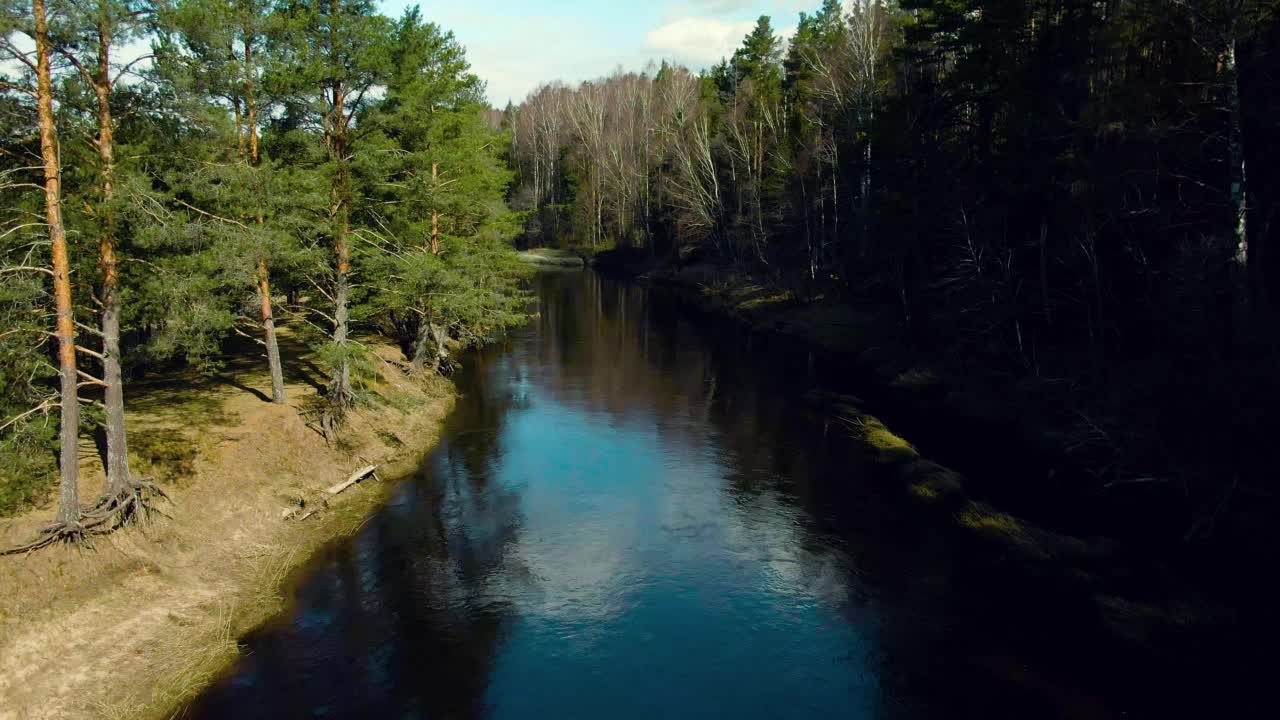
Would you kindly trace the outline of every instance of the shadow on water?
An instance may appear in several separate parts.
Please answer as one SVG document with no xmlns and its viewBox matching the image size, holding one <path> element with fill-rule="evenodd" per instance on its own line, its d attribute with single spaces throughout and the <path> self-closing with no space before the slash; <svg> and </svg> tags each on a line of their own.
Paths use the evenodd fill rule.
<svg viewBox="0 0 1280 720">
<path fill-rule="evenodd" d="M 1055 641 L 985 608 L 994 588 L 972 588 L 947 537 L 902 511 L 858 450 L 797 401 L 809 381 L 803 372 L 741 335 L 692 322 L 675 306 L 636 287 L 586 272 L 538 275 L 539 316 L 503 343 L 471 354 L 456 380 L 463 394 L 434 452 L 354 538 L 323 553 L 297 588 L 295 602 L 283 617 L 245 640 L 245 658 L 190 708 L 200 718 L 462 718 L 837 717 L 868 718 L 981 717 L 1106 718 L 1120 715 L 1070 671 L 1089 660 L 1067 643 L 1036 654 L 1028 645 Z"/>
</svg>

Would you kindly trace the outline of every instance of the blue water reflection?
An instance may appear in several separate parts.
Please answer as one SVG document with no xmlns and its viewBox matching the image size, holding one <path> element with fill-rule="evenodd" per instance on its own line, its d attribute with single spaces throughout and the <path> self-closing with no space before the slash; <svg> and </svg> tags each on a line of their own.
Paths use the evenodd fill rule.
<svg viewBox="0 0 1280 720">
<path fill-rule="evenodd" d="M 773 718 L 1042 717 L 1076 691 L 1024 666 L 993 633 L 973 630 L 956 597 L 949 544 L 925 527 L 912 526 L 883 494 L 874 470 L 842 436 L 797 401 L 808 379 L 740 336 L 705 328 L 639 289 L 586 272 L 539 277 L 540 315 L 506 342 L 472 355 L 457 380 L 463 394 L 439 444 L 415 479 L 405 482 L 354 538 L 321 554 L 299 585 L 292 610 L 246 640 L 247 657 L 191 708 L 196 717 L 222 718 Z"/>
</svg>

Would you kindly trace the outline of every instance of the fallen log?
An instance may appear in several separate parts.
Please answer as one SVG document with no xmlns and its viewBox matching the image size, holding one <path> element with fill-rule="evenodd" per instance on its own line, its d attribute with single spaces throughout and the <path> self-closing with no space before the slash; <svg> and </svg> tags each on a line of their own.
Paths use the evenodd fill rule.
<svg viewBox="0 0 1280 720">
<path fill-rule="evenodd" d="M 377 465 L 368 465 L 357 470 L 346 480 L 330 487 L 326 491 L 328 495 L 336 495 L 341 493 L 365 479 L 376 474 Z"/>
</svg>

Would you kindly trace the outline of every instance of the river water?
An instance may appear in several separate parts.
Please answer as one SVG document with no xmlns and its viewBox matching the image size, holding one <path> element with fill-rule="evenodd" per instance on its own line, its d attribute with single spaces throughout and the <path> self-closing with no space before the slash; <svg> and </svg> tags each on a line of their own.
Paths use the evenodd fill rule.
<svg viewBox="0 0 1280 720">
<path fill-rule="evenodd" d="M 1055 662 L 1058 652 L 1027 655 L 1028 632 L 964 582 L 951 544 L 886 492 L 874 467 L 831 421 L 814 414 L 800 399 L 811 382 L 804 363 L 730 330 L 709 326 L 640 287 L 584 271 L 538 275 L 539 316 L 504 342 L 469 355 L 457 379 L 463 394 L 435 450 L 353 537 L 319 555 L 297 585 L 292 609 L 246 639 L 244 659 L 190 708 L 200 718 L 773 718 L 1112 717 L 1111 713 Z"/>
</svg>

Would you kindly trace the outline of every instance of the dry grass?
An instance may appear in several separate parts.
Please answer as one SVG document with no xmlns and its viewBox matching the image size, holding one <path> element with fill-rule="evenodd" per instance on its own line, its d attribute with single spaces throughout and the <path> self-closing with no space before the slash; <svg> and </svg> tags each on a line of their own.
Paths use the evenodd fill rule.
<svg viewBox="0 0 1280 720">
<path fill-rule="evenodd" d="M 282 520 L 281 510 L 342 479 L 358 464 L 379 463 L 384 479 L 410 472 L 433 441 L 453 398 L 448 382 L 407 377 L 395 363 L 400 351 L 389 345 L 374 345 L 385 371 L 374 390 L 387 400 L 354 412 L 343 449 L 331 448 L 300 417 L 298 410 L 315 396 L 314 377 L 290 376 L 288 408 L 263 401 L 270 382 L 255 362 L 231 369 L 215 382 L 155 384 L 130 388 L 130 427 L 134 468 L 162 480 L 174 503 L 162 508 L 170 518 L 101 539 L 91 551 L 57 548 L 0 562 L 0 720 L 170 717 L 238 656 L 236 638 L 283 608 L 285 579 L 316 550 L 336 537 L 353 531 L 384 496 L 388 483 L 367 484 L 342 495 L 326 510 L 301 523 Z M 0 528 L 0 545 L 17 545 L 53 514 L 49 506 L 15 517 Z M 90 447 L 85 449 L 83 498 L 93 497 L 102 485 L 101 468 Z M 305 367 L 309 361 L 292 348 L 291 365 Z"/>
<path fill-rule="evenodd" d="M 878 461 L 888 463 L 905 463 L 920 457 L 910 442 L 893 432 L 878 418 L 858 411 L 857 414 L 847 414 L 838 416 L 841 421 L 850 431 L 853 436 L 858 439 L 871 450 Z"/>
<path fill-rule="evenodd" d="M 539 265 L 565 267 L 585 267 L 585 262 L 582 256 L 570 251 L 547 248 L 535 248 L 518 253 L 518 258 L 522 261 L 530 264 Z"/>
</svg>

